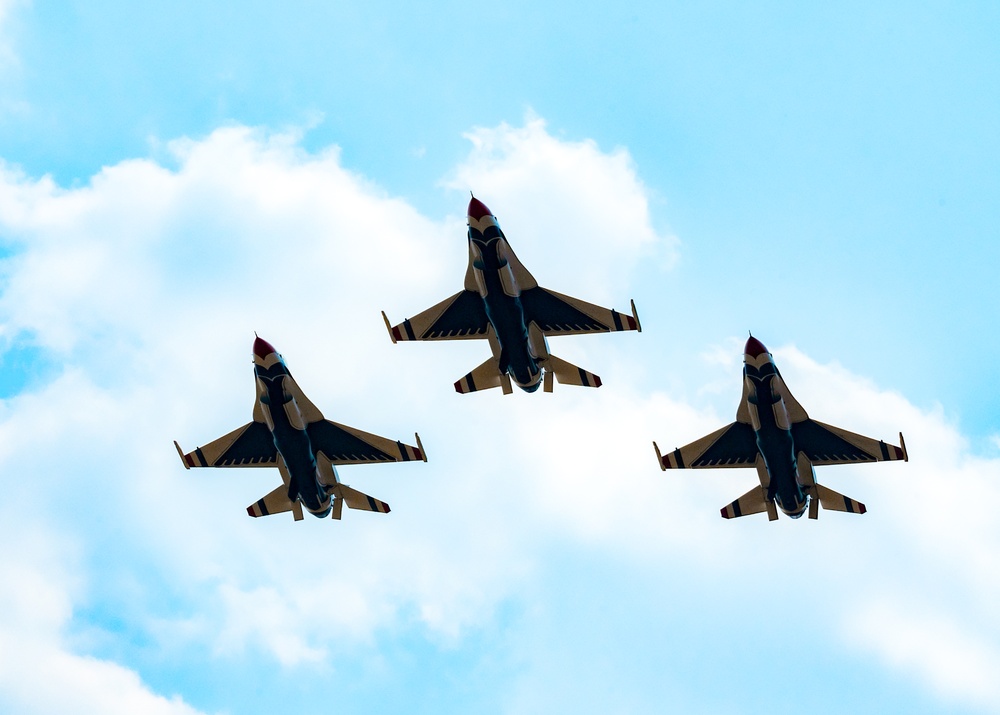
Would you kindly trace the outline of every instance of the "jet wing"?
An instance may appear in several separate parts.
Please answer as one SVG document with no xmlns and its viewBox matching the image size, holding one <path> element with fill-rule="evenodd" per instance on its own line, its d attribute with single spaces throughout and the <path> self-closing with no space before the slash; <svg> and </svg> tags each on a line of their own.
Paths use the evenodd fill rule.
<svg viewBox="0 0 1000 715">
<path fill-rule="evenodd" d="M 270 430 L 261 422 L 253 421 L 191 452 L 185 454 L 175 442 L 178 451 L 186 468 L 199 467 L 278 467 L 278 454 Z"/>
<path fill-rule="evenodd" d="M 417 435 L 417 447 L 369 433 L 327 420 L 324 420 L 307 425 L 307 432 L 315 452 L 324 454 L 334 465 L 357 464 L 381 462 L 427 460 Z"/>
<path fill-rule="evenodd" d="M 413 317 L 391 328 L 388 319 L 382 314 L 393 341 L 468 339 L 486 338 L 489 324 L 481 296 L 475 291 L 463 290 Z"/>
<path fill-rule="evenodd" d="M 641 331 L 641 326 L 635 313 L 634 302 L 632 306 L 632 315 L 622 314 L 615 310 L 601 307 L 581 300 L 539 287 L 521 292 L 520 298 L 524 311 L 526 323 L 536 322 L 546 336 L 634 330 Z"/>
<path fill-rule="evenodd" d="M 796 452 L 804 452 L 813 465 L 826 465 L 876 461 L 899 460 L 909 461 L 905 446 L 900 433 L 901 447 L 896 446 L 813 420 L 809 419 L 791 425 Z"/>
<path fill-rule="evenodd" d="M 666 455 L 661 455 L 654 442 L 662 470 L 685 468 L 754 467 L 759 452 L 752 426 L 739 422 L 735 422 Z"/>
</svg>

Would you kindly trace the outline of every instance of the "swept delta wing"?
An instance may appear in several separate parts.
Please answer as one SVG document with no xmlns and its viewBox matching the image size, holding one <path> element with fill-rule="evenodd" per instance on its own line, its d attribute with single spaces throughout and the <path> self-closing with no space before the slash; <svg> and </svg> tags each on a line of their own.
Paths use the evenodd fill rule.
<svg viewBox="0 0 1000 715">
<path fill-rule="evenodd" d="M 278 452 L 267 425 L 261 422 L 253 421 L 191 452 L 181 455 L 186 467 L 277 467 Z"/>
<path fill-rule="evenodd" d="M 659 457 L 661 469 L 743 467 L 754 466 L 759 452 L 752 427 L 739 422 L 735 422 L 691 443 Z"/>
<path fill-rule="evenodd" d="M 421 461 L 423 457 L 422 450 L 418 447 L 409 446 L 399 441 L 386 438 L 327 420 L 323 420 L 308 425 L 307 431 L 315 452 L 324 454 L 334 465 L 360 464 L 375 462 Z"/>
<path fill-rule="evenodd" d="M 391 328 L 384 312 L 382 314 L 393 341 L 474 339 L 486 338 L 489 324 L 480 295 L 472 291 L 464 290 Z"/>
<path fill-rule="evenodd" d="M 797 450 L 804 452 L 814 466 L 881 461 L 907 460 L 905 445 L 900 434 L 901 446 L 899 447 L 810 419 L 799 423 L 792 423 L 792 432 Z"/>
<path fill-rule="evenodd" d="M 568 335 L 635 330 L 640 330 L 638 320 L 632 315 L 619 313 L 615 310 L 602 307 L 543 288 L 539 287 L 521 293 L 521 299 L 526 320 L 537 324 L 546 336 Z"/>
</svg>

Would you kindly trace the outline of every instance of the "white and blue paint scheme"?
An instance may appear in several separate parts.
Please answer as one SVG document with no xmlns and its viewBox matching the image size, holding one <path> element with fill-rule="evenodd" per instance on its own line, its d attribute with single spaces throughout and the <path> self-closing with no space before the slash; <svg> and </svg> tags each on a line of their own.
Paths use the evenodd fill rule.
<svg viewBox="0 0 1000 715">
<path fill-rule="evenodd" d="M 553 391 L 553 379 L 564 384 L 601 387 L 600 377 L 552 355 L 545 340 L 549 336 L 609 332 L 641 329 L 633 301 L 630 316 L 542 288 L 515 255 L 492 212 L 474 196 L 468 206 L 469 263 L 463 290 L 417 315 L 393 327 L 383 311 L 383 316 L 392 341 L 474 339 L 488 339 L 493 353 L 488 360 L 455 383 L 456 392 L 465 393 L 501 386 L 504 395 L 512 392 L 512 382 L 527 392 L 534 392 L 542 383 L 546 392 Z"/>
<path fill-rule="evenodd" d="M 779 509 L 791 518 L 799 518 L 808 509 L 810 519 L 818 519 L 818 508 L 854 513 L 866 513 L 865 505 L 817 483 L 813 466 L 891 460 L 909 461 L 901 432 L 899 447 L 810 419 L 784 383 L 771 355 L 760 341 L 751 336 L 745 345 L 743 394 L 735 422 L 692 443 L 664 455 L 653 442 L 661 469 L 696 468 L 756 467 L 761 484 L 720 510 L 726 519 L 765 511 L 773 522 Z"/>
<path fill-rule="evenodd" d="M 295 520 L 303 519 L 303 509 L 317 517 L 341 518 L 344 502 L 349 508 L 382 513 L 391 511 L 388 504 L 353 489 L 339 480 L 335 465 L 399 461 L 427 461 L 418 434 L 415 447 L 326 420 L 316 406 L 303 394 L 280 355 L 267 341 L 257 337 L 254 342 L 253 357 L 257 393 L 252 421 L 214 441 L 186 454 L 174 443 L 185 467 L 277 467 L 284 483 L 246 509 L 253 518 L 291 510 Z"/>
</svg>

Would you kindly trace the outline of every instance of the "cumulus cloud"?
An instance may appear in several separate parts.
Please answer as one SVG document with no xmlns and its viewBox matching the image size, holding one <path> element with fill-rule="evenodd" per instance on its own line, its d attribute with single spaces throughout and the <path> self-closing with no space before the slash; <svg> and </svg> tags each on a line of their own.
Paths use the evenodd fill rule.
<svg viewBox="0 0 1000 715">
<path fill-rule="evenodd" d="M 532 439 L 533 424 L 523 424 L 516 440 L 523 447 L 513 463 L 534 476 L 517 483 L 534 497 L 525 503 L 538 531 L 640 565 L 636 573 L 664 569 L 663 594 L 677 604 L 719 587 L 727 590 L 716 616 L 725 620 L 785 591 L 811 603 L 815 616 L 806 638 L 846 642 L 862 658 L 870 658 L 955 704 L 987 709 L 1000 693 L 993 674 L 1000 659 L 1000 622 L 993 602 L 1000 585 L 995 555 L 1000 552 L 1000 531 L 988 510 L 975 506 L 1000 500 L 1000 460 L 972 457 L 967 442 L 939 408 L 924 410 L 834 362 L 818 362 L 791 345 L 773 350 L 791 391 L 814 418 L 897 444 L 900 430 L 906 435 L 911 461 L 818 468 L 818 481 L 868 504 L 869 513 L 862 517 L 821 511 L 819 522 L 782 520 L 770 525 L 763 516 L 723 522 L 717 510 L 757 483 L 752 469 L 659 472 L 650 440 L 655 438 L 665 450 L 680 446 L 734 420 L 741 385 L 737 341 L 730 340 L 702 355 L 709 384 L 729 383 L 728 395 L 699 407 L 680 402 L 666 394 L 635 395 L 627 385 L 536 406 L 533 412 L 545 426 L 545 440 Z M 542 698 L 543 682 L 534 682 L 527 692 Z M 724 360 L 721 353 L 731 347 L 735 359 Z"/>
<path fill-rule="evenodd" d="M 596 391 L 557 386 L 557 395 L 455 395 L 451 383 L 486 358 L 485 343 L 391 345 L 377 310 L 383 308 L 398 321 L 459 290 L 465 272 L 464 197 L 450 217 L 428 217 L 340 164 L 338 149 L 305 153 L 295 135 L 234 126 L 168 144 L 169 161 L 133 160 L 105 168 L 84 187 L 69 189 L 7 169 L 0 173 L 0 235 L 10 253 L 1 266 L 0 333 L 7 346 L 32 346 L 56 366 L 52 377 L 0 405 L 0 469 L 19 478 L 0 510 L 0 524 L 77 545 L 64 560 L 25 556 L 18 573 L 42 595 L 0 612 L 0 632 L 13 642 L 33 642 L 73 672 L 90 672 L 109 688 L 184 713 L 185 703 L 152 694 L 138 671 L 94 655 L 88 641 L 68 639 L 68 631 L 101 632 L 102 623 L 81 613 L 85 604 L 102 603 L 163 652 L 206 651 L 216 663 L 256 657 L 285 669 L 325 670 L 330 662 L 374 645 L 388 630 L 413 628 L 443 648 L 454 647 L 512 601 L 527 613 L 519 628 L 557 607 L 584 614 L 592 593 L 565 590 L 560 564 L 578 557 L 615 562 L 644 583 L 669 619 L 678 600 L 695 604 L 711 592 L 715 607 L 745 614 L 781 584 L 801 582 L 797 595 L 829 612 L 811 634 L 916 678 L 935 665 L 934 644 L 947 641 L 955 658 L 982 656 L 992 664 L 1000 628 L 983 593 L 996 593 L 997 528 L 945 484 L 963 484 L 993 503 L 998 460 L 972 459 L 960 432 L 937 410 L 924 410 L 837 365 L 815 361 L 792 346 L 774 351 L 791 389 L 815 418 L 888 440 L 907 434 L 911 463 L 820 469 L 819 480 L 868 504 L 866 517 L 824 513 L 819 523 L 718 518 L 718 509 L 754 484 L 753 471 L 660 473 L 650 442 L 670 449 L 732 421 L 739 392 L 739 340 L 698 349 L 706 378 L 695 405 L 666 393 L 642 394 L 633 375 L 656 371 L 657 337 L 646 332 L 552 341 L 552 351 L 602 375 L 606 386 Z M 470 155 L 444 180 L 447 188 L 472 188 L 498 214 L 516 252 L 544 286 L 624 309 L 631 272 L 651 256 L 669 264 L 678 242 L 652 225 L 648 195 L 627 152 L 554 138 L 539 119 L 472 131 Z M 277 484 L 270 470 L 183 470 L 169 441 L 193 448 L 249 420 L 252 394 L 249 354 L 254 329 L 282 350 L 305 392 L 333 419 L 407 441 L 419 429 L 430 463 L 344 468 L 344 481 L 393 505 L 389 517 L 348 511 L 341 523 L 248 518 L 243 509 Z M 539 668 L 517 682 L 517 702 L 532 702 L 558 659 L 594 659 L 589 649 L 556 648 L 518 632 L 550 655 L 524 659 Z M 900 604 L 898 619 L 847 640 L 843 624 L 879 620 L 869 603 Z M 972 666 L 962 680 L 944 676 L 937 693 L 992 692 Z M 903 620 L 927 613 L 935 622 L 898 655 Z M 27 683 L 42 677 L 41 660 L 27 658 L 18 671 Z M 622 663 L 607 662 L 608 677 L 641 685 Z M 75 487 L 73 509 L 58 503 L 67 478 Z M 14 626 L 30 621 L 46 624 L 38 638 Z M 29 697 L 4 680 L 5 696 L 20 704 Z M 704 609 L 683 616 L 700 623 L 718 620 Z M 47 508 L 27 513 L 19 505 L 39 501 Z"/>
<path fill-rule="evenodd" d="M 254 329 L 283 349 L 305 390 L 335 419 L 406 439 L 418 425 L 437 464 L 463 469 L 445 446 L 449 428 L 461 441 L 462 427 L 435 428 L 431 394 L 449 394 L 451 382 L 470 368 L 460 353 L 450 365 L 439 366 L 441 353 L 391 345 L 377 313 L 379 307 L 416 312 L 461 286 L 465 259 L 463 218 L 428 219 L 365 179 L 340 167 L 337 148 L 313 155 L 300 150 L 296 136 L 230 126 L 202 139 L 171 142 L 172 168 L 144 158 L 106 167 L 83 188 L 63 189 L 47 177 L 33 180 L 9 166 L 0 175 L 0 232 L 11 254 L 4 262 L 0 328 L 8 346 L 31 345 L 59 367 L 51 381 L 5 401 L 0 440 L 6 470 L 57 482 L 65 465 L 34 460 L 34 454 L 71 454 L 75 478 L 94 498 L 65 517 L 65 527 L 79 542 L 95 598 L 128 609 L 114 587 L 149 572 L 184 600 L 198 594 L 184 617 L 138 608 L 130 615 L 163 641 L 202 639 L 223 658 L 256 648 L 288 666 L 322 661 L 334 640 L 363 641 L 405 612 L 446 642 L 458 638 L 466 626 L 482 622 L 531 570 L 530 561 L 496 525 L 506 514 L 479 514 L 473 505 L 489 499 L 491 470 L 451 485 L 422 465 L 370 470 L 411 507 L 409 512 L 376 487 L 364 489 L 398 504 L 390 521 L 348 512 L 343 524 L 256 523 L 246 518 L 243 507 L 271 488 L 276 474 L 183 472 L 170 447 L 170 437 L 204 442 L 248 419 L 252 398 L 248 354 Z M 360 544 L 332 555 L 332 563 L 318 569 L 295 544 L 334 528 Z M 590 146 L 574 166 L 581 184 L 604 171 L 607 158 Z M 613 242 L 594 250 L 629 271 L 638 253 L 617 256 Z M 618 207 L 593 204 L 575 212 L 603 220 Z M 355 468 L 343 476 L 363 489 L 367 470 Z M 535 129 L 533 138 L 551 150 L 559 143 Z M 646 226 L 637 245 L 654 244 L 657 235 Z M 15 487 L 28 500 L 36 493 L 30 480 Z M 148 585 L 132 583 L 140 599 L 153 598 Z M 593 287 L 606 290 L 612 276 L 605 272 Z M 469 421 L 465 437 L 473 443 L 477 432 Z M 445 523 L 433 515 L 443 509 L 453 516 Z M 117 561 L 101 558 L 113 547 Z"/>
<path fill-rule="evenodd" d="M 947 420 L 940 405 L 929 410 L 919 409 L 901 395 L 882 389 L 835 363 L 819 364 L 792 347 L 778 352 L 786 379 L 796 395 L 813 417 L 894 442 L 893 433 L 904 432 L 911 461 L 905 465 L 894 463 L 875 473 L 879 466 L 844 466 L 844 481 L 855 496 L 865 502 L 884 527 L 859 529 L 846 544 L 856 556 L 856 569 L 871 576 L 860 588 L 844 589 L 843 639 L 876 656 L 883 663 L 923 684 L 929 684 L 939 695 L 967 706 L 990 708 L 1000 696 L 1000 686 L 993 675 L 1000 666 L 1000 620 L 995 609 L 995 595 L 1000 589 L 1000 572 L 996 567 L 1000 544 L 1000 529 L 986 507 L 1000 499 L 1000 460 L 976 457 L 955 425 Z M 838 474 L 831 468 L 819 470 L 819 477 L 832 487 Z"/>
<path fill-rule="evenodd" d="M 864 605 L 856 618 L 852 620 L 849 639 L 853 644 L 870 651 L 891 668 L 908 674 L 916 680 L 928 684 L 945 700 L 955 700 L 988 709 L 992 708 L 1000 697 L 1000 686 L 995 678 L 1000 669 L 1000 650 L 996 646 L 996 630 L 991 628 L 984 634 L 982 629 L 971 628 L 972 624 L 935 608 L 921 607 L 917 604 L 901 603 L 900 593 L 892 597 Z"/>
<path fill-rule="evenodd" d="M 0 582 L 0 606 L 4 614 L 0 622 L 0 709 L 26 714 L 64 712 L 104 714 L 113 713 L 152 713 L 156 715 L 196 715 L 199 711 L 191 707 L 179 696 L 164 697 L 151 691 L 132 670 L 107 660 L 74 653 L 65 633 L 73 612 L 73 600 L 81 595 L 82 580 L 70 561 L 76 550 L 67 535 L 43 530 L 15 515 L 7 515 L 0 530 L 4 543 L 18 546 L 0 551 L 0 570 L 5 576 Z"/>
<path fill-rule="evenodd" d="M 620 147 L 605 153 L 592 140 L 566 141 L 550 134 L 543 119 L 529 116 L 522 127 L 479 127 L 466 134 L 474 149 L 445 181 L 447 187 L 474 192 L 495 212 L 516 253 L 541 284 L 562 292 L 586 291 L 594 301 L 622 300 L 618 292 L 629 277 L 627 272 L 641 258 L 654 258 L 667 268 L 676 261 L 678 243 L 675 237 L 658 232 L 650 222 L 650 193 L 639 177 L 629 151 Z"/>
</svg>

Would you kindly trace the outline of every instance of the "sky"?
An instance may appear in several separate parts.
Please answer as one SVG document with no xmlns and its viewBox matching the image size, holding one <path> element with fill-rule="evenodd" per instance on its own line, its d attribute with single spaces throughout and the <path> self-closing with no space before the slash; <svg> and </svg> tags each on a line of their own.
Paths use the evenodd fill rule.
<svg viewBox="0 0 1000 715">
<path fill-rule="evenodd" d="M 0 1 L 0 480 L 0 711 L 26 713 L 472 712 L 763 713 L 1000 712 L 1000 530 L 988 506 L 1000 500 L 1000 389 L 996 380 L 1000 177 L 1000 11 L 994 3 L 844 3 L 824 8 L 792 3 L 447 3 L 175 2 L 151 8 L 133 3 Z M 461 289 L 466 263 L 465 213 L 470 189 L 496 213 L 514 251 L 544 287 L 626 311 L 634 298 L 644 331 L 549 340 L 552 352 L 601 376 L 599 391 L 557 385 L 554 393 L 457 395 L 451 385 L 489 354 L 481 341 L 392 345 L 378 311 L 397 323 Z M 719 509 L 755 484 L 753 470 L 660 472 L 651 446 L 679 447 L 733 420 L 740 393 L 742 347 L 749 329 L 770 348 L 791 391 L 814 418 L 892 442 L 905 433 L 910 462 L 818 468 L 819 481 L 868 505 L 864 516 L 825 512 L 816 520 L 719 519 Z M 244 509 L 278 484 L 274 470 L 183 470 L 171 440 L 191 450 L 248 421 L 254 397 L 250 356 L 254 330 L 281 351 L 302 388 L 330 419 L 408 442 L 419 431 L 429 462 L 343 467 L 342 480 L 392 505 L 390 515 L 347 512 L 342 520 L 249 519 Z"/>
</svg>

